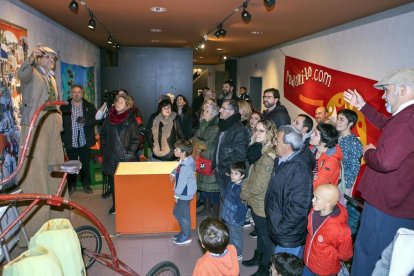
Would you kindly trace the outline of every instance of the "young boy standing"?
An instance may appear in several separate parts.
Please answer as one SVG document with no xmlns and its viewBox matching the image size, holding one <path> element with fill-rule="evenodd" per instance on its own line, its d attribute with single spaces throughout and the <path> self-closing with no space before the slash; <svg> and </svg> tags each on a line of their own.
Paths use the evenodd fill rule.
<svg viewBox="0 0 414 276">
<path fill-rule="evenodd" d="M 245 203 L 242 202 L 240 197 L 242 181 L 245 176 L 246 167 L 244 162 L 239 161 L 232 164 L 231 169 L 231 181 L 227 187 L 225 194 L 225 197 L 223 205 L 221 209 L 221 218 L 226 224 L 229 230 L 230 238 L 230 243 L 236 247 L 239 261 L 243 260 L 242 259 L 243 239 L 243 226 L 245 222 L 246 213 L 248 209 Z"/>
<path fill-rule="evenodd" d="M 174 155 L 180 159 L 177 168 L 174 169 L 170 176 L 170 181 L 175 182 L 174 191 L 175 204 L 173 213 L 179 224 L 181 232 L 172 237 L 175 244 L 180 245 L 191 243 L 191 224 L 190 209 L 189 205 L 197 189 L 196 181 L 194 176 L 195 168 L 195 164 L 193 159 L 191 156 L 193 148 L 191 142 L 184 140 L 179 140 L 174 144 L 175 148 Z"/>
<path fill-rule="evenodd" d="M 202 246 L 207 251 L 201 258 L 197 260 L 193 274 L 193 276 L 235 276 L 239 275 L 239 265 L 237 259 L 237 253 L 235 248 L 233 245 L 229 245 L 229 234 L 228 229 L 225 224 L 216 218 L 209 217 L 201 222 L 198 231 L 199 238 Z"/>
<path fill-rule="evenodd" d="M 303 275 L 336 275 L 341 269 L 340 261 L 345 261 L 350 259 L 353 255 L 351 232 L 347 224 L 347 211 L 344 206 L 338 203 L 340 197 L 339 188 L 331 184 L 321 184 L 315 189 L 312 201 L 313 208 L 311 210 L 308 217 L 308 232 L 304 254 L 304 261 L 305 265 Z"/>
</svg>

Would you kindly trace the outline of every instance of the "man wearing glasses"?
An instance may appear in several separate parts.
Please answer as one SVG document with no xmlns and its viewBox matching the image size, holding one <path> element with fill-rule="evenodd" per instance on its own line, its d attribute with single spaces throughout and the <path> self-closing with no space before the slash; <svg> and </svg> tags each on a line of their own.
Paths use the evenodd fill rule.
<svg viewBox="0 0 414 276">
<path fill-rule="evenodd" d="M 278 90 L 274 88 L 269 88 L 264 91 L 263 99 L 263 103 L 266 109 L 263 113 L 264 119 L 272 120 L 276 124 L 277 128 L 283 125 L 291 125 L 291 120 L 289 114 L 286 108 L 281 104 L 280 99 L 280 95 Z"/>
<path fill-rule="evenodd" d="M 382 131 L 376 145 L 370 144 L 366 145 L 363 150 L 363 155 L 367 166 L 361 179 L 358 188 L 365 200 L 361 221 L 355 244 L 355 250 L 351 275 L 371 275 L 377 261 L 381 256 L 382 251 L 391 243 L 398 229 L 403 228 L 414 229 L 414 104 L 414 68 L 406 68 L 392 72 L 373 86 L 384 91 L 382 98 L 385 102 L 386 110 L 393 115 L 388 117 L 377 111 L 363 99 L 361 95 L 355 90 L 348 89 L 344 94 L 344 99 L 363 113 L 368 120 Z"/>
<path fill-rule="evenodd" d="M 215 168 L 215 173 L 216 179 L 220 187 L 220 201 L 223 202 L 225 193 L 227 186 L 230 181 L 230 168 L 235 161 L 244 161 L 248 158 L 246 157 L 249 140 L 248 132 L 241 122 L 241 116 L 239 112 L 239 107 L 236 100 L 231 99 L 223 102 L 219 111 L 219 132 L 216 137 L 216 147 L 214 155 L 213 165 Z"/>
</svg>

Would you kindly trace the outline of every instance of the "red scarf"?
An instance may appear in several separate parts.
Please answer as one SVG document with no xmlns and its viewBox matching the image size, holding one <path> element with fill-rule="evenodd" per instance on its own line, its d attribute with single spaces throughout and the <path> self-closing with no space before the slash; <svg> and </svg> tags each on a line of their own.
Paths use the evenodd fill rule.
<svg viewBox="0 0 414 276">
<path fill-rule="evenodd" d="M 124 122 L 129 116 L 130 112 L 130 109 L 129 109 L 124 112 L 120 114 L 118 114 L 114 106 L 112 106 L 109 111 L 109 119 L 111 124 L 113 125 L 117 125 Z"/>
</svg>

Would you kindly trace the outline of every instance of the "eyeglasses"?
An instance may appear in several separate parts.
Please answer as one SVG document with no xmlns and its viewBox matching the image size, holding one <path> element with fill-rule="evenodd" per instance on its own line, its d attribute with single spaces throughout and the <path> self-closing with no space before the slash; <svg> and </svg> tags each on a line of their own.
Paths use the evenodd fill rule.
<svg viewBox="0 0 414 276">
<path fill-rule="evenodd" d="M 266 132 L 266 130 L 260 129 L 254 129 L 255 132 L 264 133 Z"/>
<path fill-rule="evenodd" d="M 234 110 L 230 108 L 221 107 L 220 109 L 221 109 L 229 111 Z"/>
<path fill-rule="evenodd" d="M 273 96 L 262 96 L 263 99 L 268 99 L 275 98 Z"/>
<path fill-rule="evenodd" d="M 165 106 L 161 108 L 164 110 L 171 110 L 171 106 L 167 105 L 169 106 Z"/>
</svg>

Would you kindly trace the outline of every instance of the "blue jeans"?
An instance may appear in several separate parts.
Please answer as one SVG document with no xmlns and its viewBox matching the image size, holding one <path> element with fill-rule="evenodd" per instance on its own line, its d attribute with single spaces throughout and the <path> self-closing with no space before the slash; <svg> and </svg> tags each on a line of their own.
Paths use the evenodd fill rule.
<svg viewBox="0 0 414 276">
<path fill-rule="evenodd" d="M 365 202 L 356 239 L 354 246 L 354 254 L 351 275 L 371 275 L 377 261 L 381 256 L 382 251 L 392 242 L 398 229 L 402 227 L 410 229 L 414 229 L 414 219 L 408 219 L 391 216 L 384 213 L 367 202 Z"/>
<path fill-rule="evenodd" d="M 300 246 L 293 248 L 281 247 L 283 246 L 276 245 L 274 253 L 280 253 L 284 252 L 285 253 L 289 253 L 296 256 L 300 258 L 304 258 L 303 257 L 304 246 Z"/>
<path fill-rule="evenodd" d="M 175 204 L 174 208 L 173 213 L 179 224 L 181 231 L 182 235 L 186 237 L 190 237 L 191 235 L 191 225 L 190 210 L 189 203 L 190 205 L 190 200 L 182 200 L 178 199 L 178 200 Z"/>
<path fill-rule="evenodd" d="M 318 275 L 309 270 L 309 267 L 308 269 L 305 265 L 303 271 L 302 276 L 316 276 Z"/>
<path fill-rule="evenodd" d="M 229 230 L 229 238 L 230 244 L 234 245 L 237 251 L 237 255 L 242 255 L 243 245 L 243 226 L 235 225 L 226 224 Z"/>
</svg>

